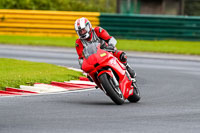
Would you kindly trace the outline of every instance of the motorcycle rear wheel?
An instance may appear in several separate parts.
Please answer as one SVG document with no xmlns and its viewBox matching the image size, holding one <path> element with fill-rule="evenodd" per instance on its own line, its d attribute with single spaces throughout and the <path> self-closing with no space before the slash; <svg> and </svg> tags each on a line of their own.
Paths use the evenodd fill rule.
<svg viewBox="0 0 200 133">
<path fill-rule="evenodd" d="M 99 76 L 99 79 L 103 87 L 107 94 L 112 100 L 112 101 L 118 105 L 122 105 L 123 104 L 125 100 L 123 94 L 121 93 L 122 94 L 118 93 L 118 91 L 122 92 L 121 91 L 119 88 L 113 88 L 115 87 L 113 83 L 112 78 L 105 73 L 103 73 L 103 74 Z M 116 91 L 116 89 L 118 89 L 120 90 Z"/>
</svg>

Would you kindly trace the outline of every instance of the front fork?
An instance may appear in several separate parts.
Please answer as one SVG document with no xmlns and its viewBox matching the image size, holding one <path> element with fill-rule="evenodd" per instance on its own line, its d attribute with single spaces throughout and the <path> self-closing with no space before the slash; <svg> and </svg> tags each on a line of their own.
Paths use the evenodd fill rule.
<svg viewBox="0 0 200 133">
<path fill-rule="evenodd" d="M 115 87 L 119 87 L 119 83 L 116 78 L 112 70 L 112 69 L 109 68 L 108 70 L 110 70 L 113 76 L 112 78 L 114 83 Z"/>
</svg>

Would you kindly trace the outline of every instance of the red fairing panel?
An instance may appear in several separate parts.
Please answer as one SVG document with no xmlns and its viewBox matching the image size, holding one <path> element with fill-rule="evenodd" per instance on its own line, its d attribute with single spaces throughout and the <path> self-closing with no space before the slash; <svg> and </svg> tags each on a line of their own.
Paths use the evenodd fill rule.
<svg viewBox="0 0 200 133">
<path fill-rule="evenodd" d="M 98 75 L 98 78 L 101 74 L 106 73 L 112 77 L 113 77 L 113 76 L 110 70 L 105 70 L 101 71 Z"/>
<path fill-rule="evenodd" d="M 99 80 L 96 78 L 103 73 L 106 73 L 112 77 L 113 77 L 113 73 L 108 69 L 106 68 L 110 68 L 114 71 L 113 72 L 117 74 L 119 78 L 119 86 L 123 94 L 125 99 L 127 99 L 133 92 L 132 82 L 129 74 L 127 74 L 125 66 L 111 53 L 104 50 L 100 49 L 100 44 L 96 47 L 98 47 L 97 53 L 92 54 L 83 60 L 82 69 L 91 76 L 95 83 L 101 88 L 101 85 L 99 84 Z M 129 75 L 129 79 L 128 77 Z M 107 69 L 104 69 L 105 68 Z"/>
</svg>

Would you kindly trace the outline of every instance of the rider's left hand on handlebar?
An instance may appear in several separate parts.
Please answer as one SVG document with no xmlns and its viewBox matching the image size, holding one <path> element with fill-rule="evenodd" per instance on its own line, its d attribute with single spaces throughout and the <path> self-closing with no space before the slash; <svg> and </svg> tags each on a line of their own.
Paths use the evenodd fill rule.
<svg viewBox="0 0 200 133">
<path fill-rule="evenodd" d="M 111 46 L 107 46 L 106 49 L 105 47 L 106 51 L 111 52 L 115 52 L 115 48 L 114 47 L 110 45 Z"/>
</svg>

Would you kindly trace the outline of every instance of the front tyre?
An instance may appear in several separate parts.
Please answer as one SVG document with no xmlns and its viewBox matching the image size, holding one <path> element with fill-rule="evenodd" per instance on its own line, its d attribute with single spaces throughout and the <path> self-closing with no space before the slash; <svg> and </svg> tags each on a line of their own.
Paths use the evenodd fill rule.
<svg viewBox="0 0 200 133">
<path fill-rule="evenodd" d="M 114 102 L 118 105 L 122 105 L 123 104 L 125 100 L 124 101 L 124 97 L 119 87 L 115 87 L 114 83 L 111 77 L 109 76 L 105 73 L 103 73 L 103 74 L 99 76 L 100 84 L 101 82 L 102 86 L 106 92 L 107 94 L 113 101 Z"/>
</svg>

